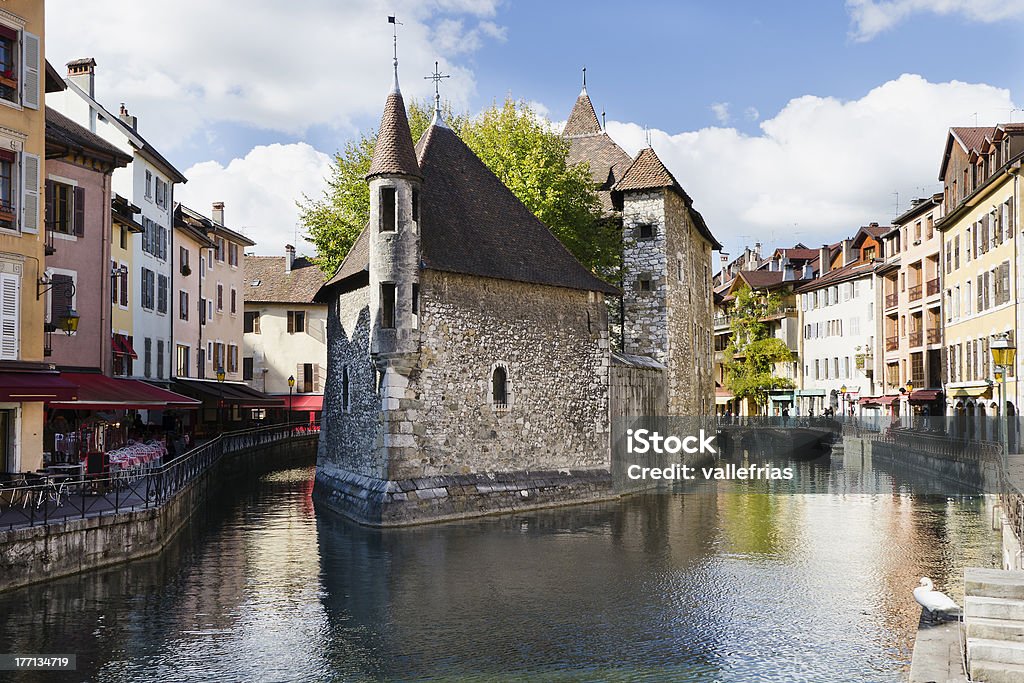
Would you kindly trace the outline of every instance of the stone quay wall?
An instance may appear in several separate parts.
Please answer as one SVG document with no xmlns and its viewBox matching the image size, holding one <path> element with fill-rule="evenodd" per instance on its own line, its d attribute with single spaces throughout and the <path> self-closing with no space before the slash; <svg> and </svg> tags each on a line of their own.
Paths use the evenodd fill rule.
<svg viewBox="0 0 1024 683">
<path fill-rule="evenodd" d="M 218 495 L 230 481 L 286 466 L 308 465 L 312 463 L 317 436 L 313 434 L 266 446 L 250 448 L 226 454 L 204 474 L 198 477 L 165 504 L 155 508 L 130 510 L 117 513 L 0 532 L 0 590 L 7 590 L 154 555 L 160 552 L 185 525 L 200 507 Z"/>
</svg>

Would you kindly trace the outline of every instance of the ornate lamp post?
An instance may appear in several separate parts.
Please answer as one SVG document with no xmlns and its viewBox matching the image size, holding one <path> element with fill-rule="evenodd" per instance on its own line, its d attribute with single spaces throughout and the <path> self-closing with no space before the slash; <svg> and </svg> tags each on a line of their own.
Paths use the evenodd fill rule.
<svg viewBox="0 0 1024 683">
<path fill-rule="evenodd" d="M 216 373 L 216 377 L 219 389 L 219 399 L 217 408 L 218 420 L 218 432 L 222 432 L 223 430 L 222 408 L 223 402 L 223 384 L 226 374 L 223 366 L 218 366 Z"/>
<path fill-rule="evenodd" d="M 1014 365 L 1016 348 L 1006 332 L 994 336 L 990 344 L 990 349 L 994 366 L 998 368 L 1001 378 L 1000 386 L 999 417 L 1007 416 L 1007 390 L 1006 386 L 1008 370 Z M 1004 428 L 1002 432 L 1004 446 L 1006 433 Z M 1007 425 L 1005 420 L 1000 421 Z"/>
<path fill-rule="evenodd" d="M 295 379 L 294 375 L 290 375 L 287 381 L 289 388 L 289 400 L 287 422 L 289 424 L 291 423 L 292 415 L 292 410 L 293 406 L 292 397 L 293 391 L 295 384 Z"/>
<path fill-rule="evenodd" d="M 848 390 L 847 386 L 844 383 L 840 388 L 841 399 L 840 403 L 843 417 L 848 413 L 848 404 L 846 395 Z"/>
</svg>

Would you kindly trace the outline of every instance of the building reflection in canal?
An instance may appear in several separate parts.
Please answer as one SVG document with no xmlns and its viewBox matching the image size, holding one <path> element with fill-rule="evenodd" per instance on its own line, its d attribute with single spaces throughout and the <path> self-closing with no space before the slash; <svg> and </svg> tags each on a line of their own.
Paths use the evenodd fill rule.
<svg viewBox="0 0 1024 683">
<path fill-rule="evenodd" d="M 261 680 L 339 680 L 491 677 L 511 672 L 528 677 L 556 676 L 572 671 L 590 679 L 705 681 L 798 680 L 895 681 L 903 678 L 919 614 L 910 591 L 923 574 L 957 597 L 962 566 L 993 566 L 998 554 L 985 499 L 918 498 L 899 475 L 853 459 L 848 463 L 799 464 L 798 480 L 832 488 L 825 494 L 782 493 L 764 485 L 706 486 L 685 494 L 646 494 L 608 503 L 396 530 L 359 527 L 310 505 L 311 469 L 276 473 L 222 506 L 201 510 L 194 526 L 157 558 L 0 595 L 0 637 L 11 652 L 76 652 L 80 679 L 108 681 Z"/>
</svg>

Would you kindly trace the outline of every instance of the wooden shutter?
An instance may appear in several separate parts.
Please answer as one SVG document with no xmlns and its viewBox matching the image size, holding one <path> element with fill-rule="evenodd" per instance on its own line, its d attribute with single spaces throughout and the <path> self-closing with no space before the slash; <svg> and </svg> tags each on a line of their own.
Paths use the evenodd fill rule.
<svg viewBox="0 0 1024 683">
<path fill-rule="evenodd" d="M 317 393 L 321 391 L 320 384 L 320 368 L 319 364 L 313 364 L 313 386 L 312 388 L 314 393 Z"/>
<path fill-rule="evenodd" d="M 32 109 L 40 109 L 40 61 L 41 54 L 39 37 L 28 32 L 22 32 L 22 62 L 23 66 L 22 83 L 22 102 L 25 107 Z"/>
<path fill-rule="evenodd" d="M 74 234 L 79 237 L 84 237 L 85 221 L 85 187 L 74 187 Z"/>
<path fill-rule="evenodd" d="M 44 187 L 44 194 L 45 228 L 53 230 L 55 226 L 56 214 L 56 185 L 54 181 L 46 179 Z"/>
<path fill-rule="evenodd" d="M 71 276 L 63 274 L 52 274 L 49 279 L 53 284 L 50 293 L 51 304 L 50 313 L 50 322 L 55 325 L 59 325 L 62 318 L 72 309 L 73 301 L 71 284 L 74 280 Z"/>
<path fill-rule="evenodd" d="M 0 359 L 7 360 L 18 360 L 20 326 L 19 321 L 20 280 L 15 274 L 0 274 Z"/>
<path fill-rule="evenodd" d="M 22 231 L 33 233 L 38 232 L 39 214 L 39 185 L 40 159 L 36 154 L 22 153 Z"/>
<path fill-rule="evenodd" d="M 292 334 L 295 332 L 295 318 L 294 311 L 287 311 L 287 333 Z"/>
<path fill-rule="evenodd" d="M 984 309 L 984 283 L 983 278 L 980 274 L 977 278 L 977 301 L 976 312 L 981 313 Z"/>
</svg>

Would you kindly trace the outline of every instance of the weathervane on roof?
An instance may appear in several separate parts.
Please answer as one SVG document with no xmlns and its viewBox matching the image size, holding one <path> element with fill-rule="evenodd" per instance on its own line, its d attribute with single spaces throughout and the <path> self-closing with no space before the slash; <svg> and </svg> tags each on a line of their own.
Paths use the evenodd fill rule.
<svg viewBox="0 0 1024 683">
<path fill-rule="evenodd" d="M 650 130 L 646 125 L 644 126 L 645 138 L 648 148 L 652 148 L 651 139 L 651 135 Z"/>
<path fill-rule="evenodd" d="M 586 91 L 586 70 L 587 70 L 586 66 L 582 66 L 582 90 L 584 94 Z"/>
<path fill-rule="evenodd" d="M 444 125 L 441 113 L 440 97 L 439 92 L 439 84 L 442 79 L 450 78 L 450 75 L 440 73 L 439 68 L 439 62 L 435 60 L 435 71 L 430 75 L 423 78 L 426 80 L 433 80 L 435 88 L 435 108 L 432 121 L 432 124 Z"/>
<path fill-rule="evenodd" d="M 393 46 L 394 54 L 393 58 L 394 72 L 394 77 L 393 92 L 399 92 L 398 73 L 397 38 L 397 26 L 402 25 L 401 22 L 397 21 L 396 16 L 390 15 L 388 17 L 388 22 L 393 25 Z"/>
</svg>

